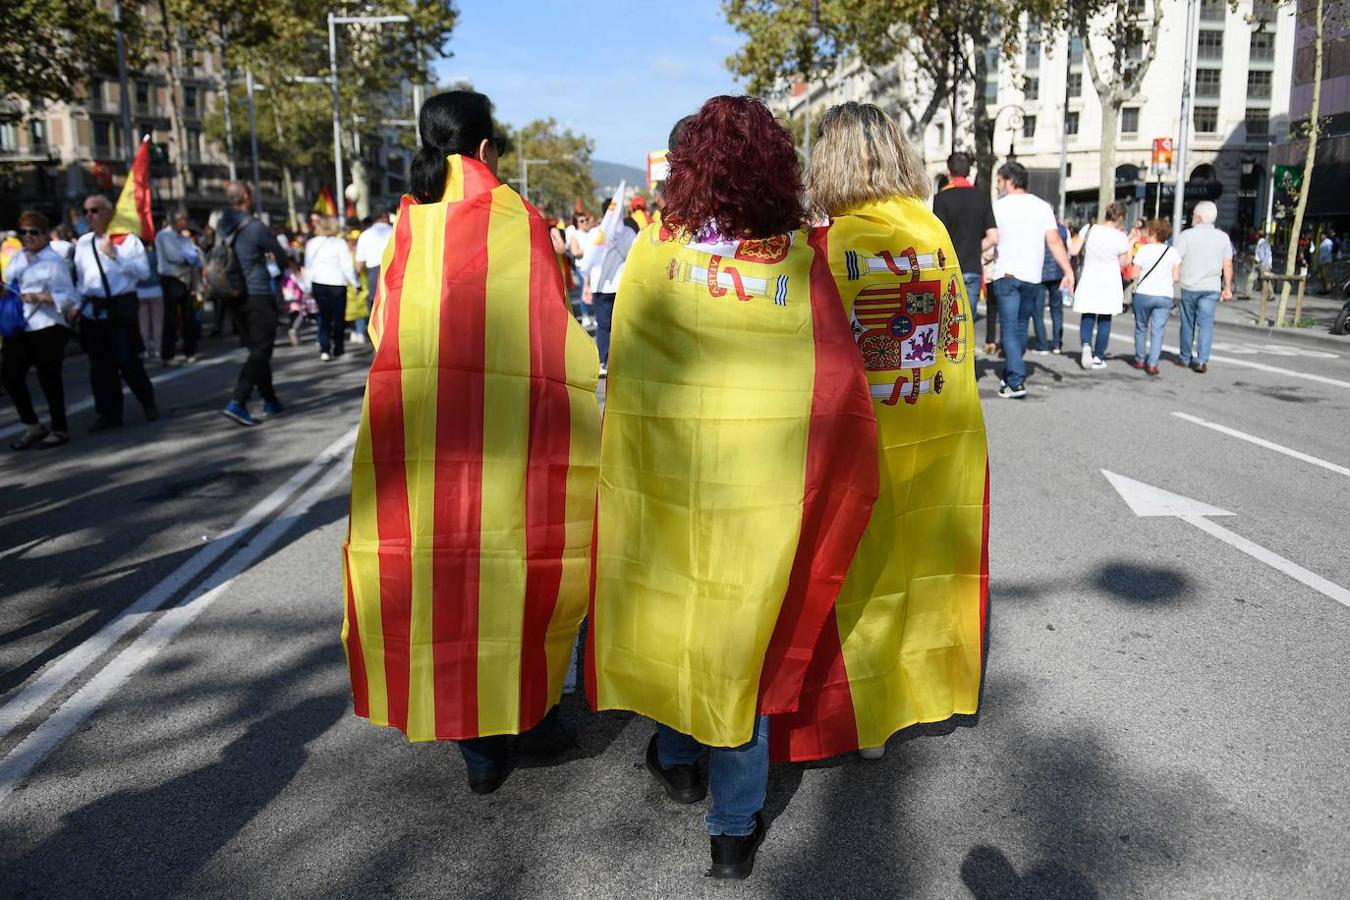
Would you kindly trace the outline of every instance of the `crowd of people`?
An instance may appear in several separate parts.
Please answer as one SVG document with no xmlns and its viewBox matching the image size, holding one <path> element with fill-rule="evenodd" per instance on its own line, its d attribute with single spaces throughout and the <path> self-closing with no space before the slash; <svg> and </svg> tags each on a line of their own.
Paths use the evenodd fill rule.
<svg viewBox="0 0 1350 900">
<path fill-rule="evenodd" d="M 226 207 L 198 226 L 182 207 L 169 212 L 152 242 L 133 234 L 109 234 L 114 208 L 105 195 L 89 195 L 82 206 L 84 233 L 78 236 L 66 225 L 53 226 L 41 212 L 22 212 L 16 234 L 21 246 L 6 258 L 0 275 L 21 319 L 0 345 L 0 372 L 25 430 L 11 445 L 15 450 L 57 448 L 70 442 L 63 374 L 68 342 L 74 337 L 85 352 L 96 417 L 88 430 L 98 433 L 124 425 L 124 384 L 152 422 L 160 415 L 147 365 L 169 368 L 197 363 L 206 306 L 214 307 L 214 336 L 230 327 L 249 352 L 223 414 L 241 425 L 252 426 L 283 411 L 272 381 L 271 358 L 282 311 L 289 315 L 287 336 L 298 347 L 303 325 L 314 320 L 319 358 L 326 362 L 343 356 L 348 332 L 357 344 L 363 343 L 383 252 L 392 230 L 385 210 L 340 236 L 335 218 L 315 215 L 293 232 L 270 226 L 254 215 L 250 188 L 232 181 L 225 186 Z M 39 420 L 26 379 L 33 369 L 47 404 L 48 422 Z M 255 392 L 263 402 L 258 416 L 248 409 Z"/>
<path fill-rule="evenodd" d="M 1178 364 L 1200 374 L 1207 373 L 1217 304 L 1231 300 L 1234 292 L 1233 246 L 1227 234 L 1215 227 L 1218 211 L 1211 200 L 1196 203 L 1190 228 L 1173 237 L 1172 223 L 1165 219 L 1127 221 L 1126 209 L 1119 203 L 1108 204 L 1097 219 L 1075 230 L 1062 221 L 1048 202 L 1028 192 L 1028 171 L 1013 160 L 997 169 L 997 200 L 970 182 L 971 157 L 958 151 L 947 159 L 947 183 L 934 200 L 934 211 L 951 233 L 972 304 L 983 295 L 988 315 L 984 353 L 1004 359 L 999 397 L 1015 399 L 1026 397 L 1026 352 L 1063 353 L 1063 317 L 1066 309 L 1079 314 L 1079 363 L 1085 371 L 1105 370 L 1113 320 L 1131 306 L 1135 322 L 1135 350 L 1131 366 L 1158 377 L 1161 343 L 1174 305 L 1180 308 L 1180 351 Z M 1050 330 L 1047 335 L 1045 317 L 1050 312 Z"/>
</svg>

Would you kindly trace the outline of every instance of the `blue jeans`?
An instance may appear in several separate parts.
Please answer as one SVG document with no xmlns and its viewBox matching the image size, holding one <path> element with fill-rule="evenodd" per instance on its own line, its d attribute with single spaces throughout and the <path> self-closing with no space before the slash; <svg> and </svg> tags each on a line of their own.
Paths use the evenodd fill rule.
<svg viewBox="0 0 1350 900">
<path fill-rule="evenodd" d="M 616 294 L 611 294 L 594 293 L 592 297 L 592 312 L 596 320 L 595 339 L 601 365 L 606 367 L 608 358 L 613 311 Z"/>
<path fill-rule="evenodd" d="M 1038 302 L 1035 317 L 1039 349 L 1061 349 L 1063 334 L 1063 298 L 1059 280 L 1043 281 L 1044 294 Z M 1051 337 L 1047 348 L 1041 326 L 1043 305 L 1048 305 L 1051 319 Z"/>
<path fill-rule="evenodd" d="M 1095 359 L 1105 359 L 1105 355 L 1109 342 L 1112 319 L 1111 315 L 1086 313 L 1082 315 L 1080 326 L 1081 343 L 1092 346 Z"/>
<path fill-rule="evenodd" d="M 1027 322 L 1035 310 L 1037 295 L 1043 290 L 1040 282 L 1023 282 L 1009 275 L 995 281 L 994 289 L 997 300 L 998 316 L 1002 336 L 1001 341 L 1005 358 L 1003 380 L 1009 387 L 1018 388 L 1025 382 L 1026 370 L 1023 358 L 1027 343 Z"/>
<path fill-rule="evenodd" d="M 967 296 L 972 313 L 972 322 L 979 320 L 978 305 L 981 274 L 977 273 L 963 273 L 963 280 L 967 292 Z"/>
<path fill-rule="evenodd" d="M 766 797 L 769 762 L 769 717 L 761 716 L 756 719 L 755 731 L 748 743 L 736 748 L 708 748 L 688 736 L 663 725 L 657 725 L 657 752 L 661 767 L 696 764 L 704 752 L 709 752 L 709 787 L 713 797 L 712 806 L 705 819 L 709 835 L 750 835 L 755 829 L 755 816 L 762 808 Z"/>
<path fill-rule="evenodd" d="M 1135 358 L 1151 367 L 1156 367 L 1159 362 L 1163 339 L 1172 304 L 1172 298 L 1159 295 L 1148 295 L 1135 292 L 1133 303 L 1133 308 L 1136 326 L 1135 333 Z"/>
<path fill-rule="evenodd" d="M 1182 288 L 1181 295 L 1180 359 L 1183 365 L 1191 364 L 1194 349 L 1194 360 L 1199 363 L 1208 363 L 1212 343 L 1214 318 L 1220 295 L 1218 291 L 1193 291 Z"/>
</svg>

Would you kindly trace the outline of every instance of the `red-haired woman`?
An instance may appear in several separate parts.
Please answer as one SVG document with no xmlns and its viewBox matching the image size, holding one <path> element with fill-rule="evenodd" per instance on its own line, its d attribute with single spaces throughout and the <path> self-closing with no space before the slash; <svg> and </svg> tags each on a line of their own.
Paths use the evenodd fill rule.
<svg viewBox="0 0 1350 900">
<path fill-rule="evenodd" d="M 596 708 L 634 710 L 657 721 L 645 765 L 673 801 L 688 804 L 713 795 L 708 818 L 714 878 L 746 878 L 765 829 L 761 816 L 769 762 L 768 715 L 794 709 L 805 670 L 876 496 L 875 424 L 862 365 L 832 279 L 803 227 L 802 184 L 792 138 L 762 103 L 746 97 L 715 97 L 676 129 L 671 142 L 662 227 L 643 230 L 629 254 L 615 309 L 601 460 L 594 611 L 586 680 Z M 709 754 L 707 786 L 698 764 Z"/>
</svg>

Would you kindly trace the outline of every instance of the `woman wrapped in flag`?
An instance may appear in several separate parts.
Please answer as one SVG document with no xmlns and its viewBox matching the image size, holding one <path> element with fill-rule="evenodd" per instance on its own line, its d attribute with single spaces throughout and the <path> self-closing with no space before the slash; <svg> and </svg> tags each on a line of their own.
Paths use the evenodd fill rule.
<svg viewBox="0 0 1350 900">
<path fill-rule="evenodd" d="M 381 286 L 369 327 L 375 349 L 354 456 L 349 535 L 344 548 L 345 611 L 343 633 L 357 714 L 403 731 L 410 740 L 459 740 L 471 789 L 482 794 L 496 789 L 507 775 L 516 735 L 532 731 L 536 749 L 559 749 L 568 741 L 555 715 L 578 626 L 586 607 L 599 447 L 598 360 L 594 344 L 569 313 L 546 219 L 495 176 L 499 153 L 488 98 L 458 90 L 430 98 L 418 114 L 422 146 L 412 167 L 412 195 L 405 198 L 383 261 Z"/>
<path fill-rule="evenodd" d="M 715 878 L 747 877 L 765 829 L 760 817 L 770 761 L 766 714 L 795 710 L 808 665 L 863 531 L 877 491 L 876 424 L 865 373 L 823 251 L 809 237 L 793 140 L 762 103 L 747 97 L 716 97 L 685 125 L 670 148 L 663 225 L 642 231 L 630 253 L 616 304 L 602 447 L 593 614 L 587 654 L 587 690 L 597 709 L 632 709 L 659 723 L 645 755 L 647 767 L 672 800 L 685 804 L 714 795 L 707 822 Z M 697 762 L 710 750 L 709 785 L 704 785 Z"/>
<path fill-rule="evenodd" d="M 779 759 L 808 760 L 863 749 L 865 756 L 879 756 L 889 735 L 907 726 L 977 712 L 982 670 L 987 597 L 988 492 L 986 439 L 971 357 L 971 313 L 960 268 L 947 231 L 927 206 L 928 180 L 920 160 L 896 124 L 876 105 L 847 103 L 827 111 L 821 122 L 808 176 L 809 195 L 816 214 L 830 217 L 829 227 L 813 231 L 813 242 L 838 286 L 866 372 L 877 422 L 880 493 L 834 608 L 816 646 L 797 710 L 772 719 L 771 746 Z"/>
</svg>

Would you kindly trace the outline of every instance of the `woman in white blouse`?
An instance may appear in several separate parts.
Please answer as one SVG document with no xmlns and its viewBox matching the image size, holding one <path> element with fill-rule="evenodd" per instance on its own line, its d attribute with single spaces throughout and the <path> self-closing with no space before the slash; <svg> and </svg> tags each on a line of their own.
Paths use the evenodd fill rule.
<svg viewBox="0 0 1350 900">
<path fill-rule="evenodd" d="M 334 217 L 322 217 L 318 222 L 315 235 L 305 243 L 305 271 L 318 311 L 318 338 L 321 360 L 328 361 L 342 356 L 344 351 L 347 286 L 357 287 L 357 281 L 352 253 L 346 241 L 337 235 L 337 223 Z"/>
<path fill-rule="evenodd" d="M 69 442 L 62 373 L 65 345 L 70 333 L 67 325 L 78 316 L 78 299 L 73 286 L 70 261 L 50 247 L 50 226 L 45 216 L 36 212 L 25 212 L 20 216 L 18 233 L 23 247 L 11 260 L 6 271 L 6 287 L 16 291 L 23 302 L 25 331 L 5 339 L 0 355 L 0 379 L 12 399 L 25 430 L 10 446 L 15 450 L 58 447 Z M 51 424 L 49 428 L 41 423 L 36 414 L 26 380 L 29 368 L 36 368 L 39 384 L 46 399 Z"/>
<path fill-rule="evenodd" d="M 1120 203 L 1113 203 L 1107 207 L 1103 222 L 1086 225 L 1073 240 L 1071 255 L 1083 254 L 1082 270 L 1075 289 L 1074 310 L 1082 314 L 1080 329 L 1082 344 L 1080 363 L 1084 369 L 1102 369 L 1106 367 L 1105 354 L 1109 341 L 1112 317 L 1123 312 L 1123 291 L 1122 268 L 1130 264 L 1130 246 L 1128 238 L 1122 227 L 1125 217 L 1125 209 Z"/>
<path fill-rule="evenodd" d="M 1174 301 L 1175 285 L 1180 279 L 1181 255 L 1166 243 L 1172 231 L 1170 221 L 1163 219 L 1155 219 L 1148 223 L 1144 232 L 1144 242 L 1134 254 L 1134 276 L 1136 283 L 1132 306 L 1136 322 L 1134 368 L 1141 369 L 1151 376 L 1160 375 L 1159 362 L 1163 337 Z"/>
</svg>

